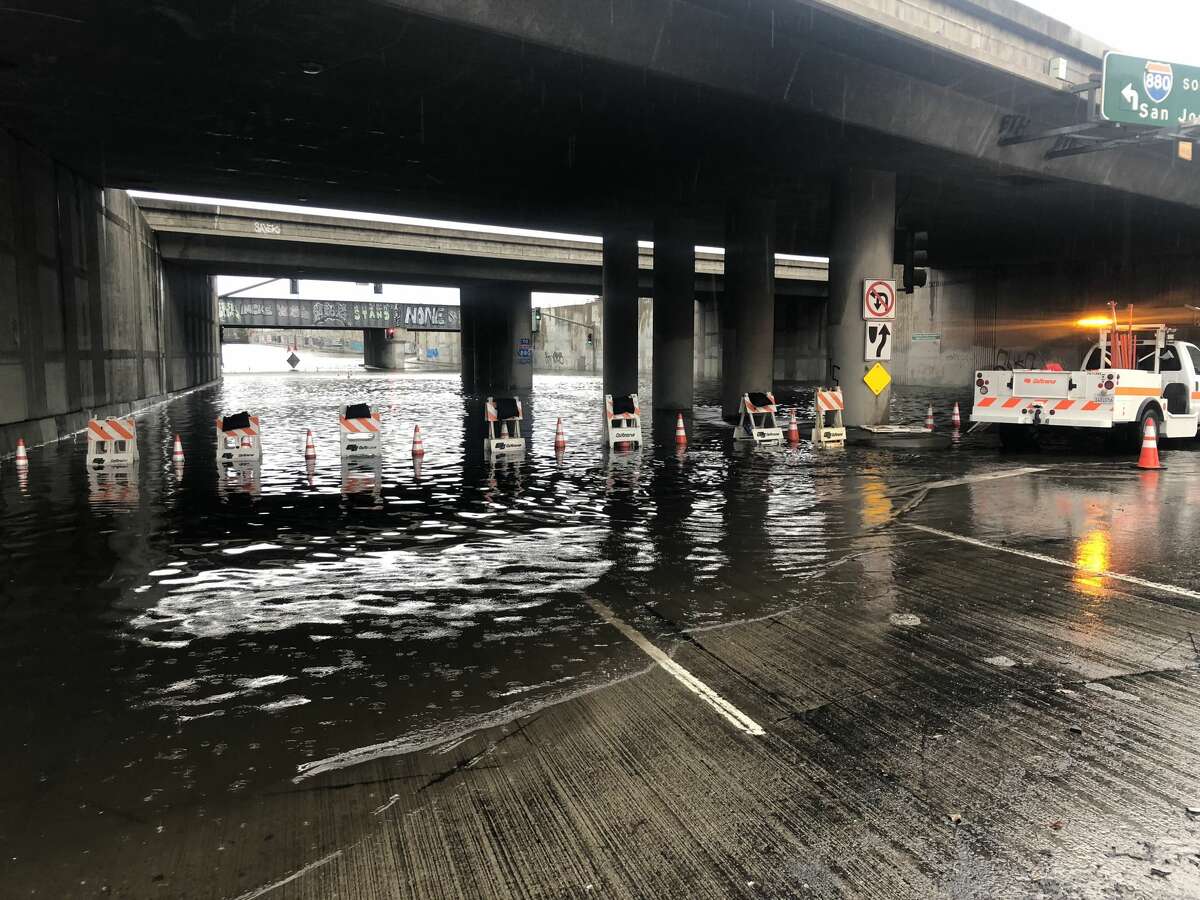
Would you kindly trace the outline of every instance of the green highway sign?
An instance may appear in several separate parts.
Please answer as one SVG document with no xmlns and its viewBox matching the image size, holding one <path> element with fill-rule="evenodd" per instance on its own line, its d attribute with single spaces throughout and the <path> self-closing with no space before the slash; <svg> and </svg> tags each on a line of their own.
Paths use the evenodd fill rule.
<svg viewBox="0 0 1200 900">
<path fill-rule="evenodd" d="M 1188 66 L 1109 52 L 1105 55 L 1102 82 L 1102 116 L 1109 121 L 1161 127 L 1183 127 L 1200 125 L 1200 67 Z"/>
</svg>

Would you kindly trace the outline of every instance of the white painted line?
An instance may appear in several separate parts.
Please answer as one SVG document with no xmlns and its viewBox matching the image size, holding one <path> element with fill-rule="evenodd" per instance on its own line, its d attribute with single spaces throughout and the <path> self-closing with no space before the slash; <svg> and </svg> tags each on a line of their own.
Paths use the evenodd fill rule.
<svg viewBox="0 0 1200 900">
<path fill-rule="evenodd" d="M 1048 471 L 1049 467 L 1020 467 L 1016 468 L 984 473 L 980 473 L 928 483 L 922 486 L 926 489 L 933 489 L 964 485 L 1038 473 Z"/>
<path fill-rule="evenodd" d="M 400 794 L 392 794 L 385 803 L 373 810 L 372 815 L 379 815 L 397 803 L 400 798 Z"/>
<path fill-rule="evenodd" d="M 901 525 L 930 534 L 994 551 L 1007 553 L 1058 566 L 1085 572 L 1091 575 L 1116 580 L 1194 600 L 1200 600 L 1200 592 L 1172 585 L 1150 581 L 1133 576 L 1106 570 L 1100 571 L 1069 561 L 1033 552 L 996 544 L 922 525 L 901 521 Z"/>
<path fill-rule="evenodd" d="M 764 729 L 753 720 L 723 698 L 651 642 L 639 632 L 619 618 L 605 605 L 590 598 L 585 598 L 589 604 L 602 619 L 619 631 L 663 669 L 669 673 L 688 689 L 707 703 L 737 729 L 751 735 L 758 736 L 766 735 Z"/>
<path fill-rule="evenodd" d="M 239 895 L 234 900 L 253 900 L 266 894 L 301 877 L 312 870 L 322 866 L 342 855 L 344 851 L 339 849 L 297 870 L 291 874 L 277 881 Z"/>
</svg>

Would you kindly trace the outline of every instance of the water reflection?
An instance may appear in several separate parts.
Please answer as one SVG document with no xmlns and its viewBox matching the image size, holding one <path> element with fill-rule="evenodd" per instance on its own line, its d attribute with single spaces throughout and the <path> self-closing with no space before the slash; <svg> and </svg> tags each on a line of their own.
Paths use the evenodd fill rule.
<svg viewBox="0 0 1200 900">
<path fill-rule="evenodd" d="M 687 451 L 674 447 L 674 417 L 643 417 L 644 450 L 610 454 L 606 451 L 601 386 L 597 378 L 539 375 L 523 407 L 529 448 L 523 460 L 484 462 L 480 399 L 462 396 L 456 375 L 352 373 L 348 376 L 231 375 L 216 389 L 196 392 L 139 416 L 140 468 L 85 476 L 83 446 L 68 442 L 37 449 L 27 484 L 0 470 L 0 556 L 7 574 L 3 672 L 26 683 L 52 686 L 53 704 L 32 704 L 10 691 L 6 719 L 23 722 L 37 752 L 20 754 L 0 776 L 0 794 L 26 799 L 36 834 L 55 834 L 76 815 L 81 798 L 119 810 L 137 800 L 137 815 L 149 822 L 169 809 L 212 806 L 214 797 L 262 790 L 295 776 L 299 766 L 333 765 L 437 741 L 641 670 L 645 658 L 597 617 L 588 599 L 595 598 L 666 648 L 683 630 L 781 610 L 795 601 L 798 585 L 824 567 L 865 524 L 857 483 L 834 458 L 788 448 L 732 453 L 732 434 L 714 405 L 703 403 L 689 416 Z M 262 460 L 245 465 L 216 464 L 214 421 L 220 412 L 246 408 L 262 417 Z M 338 416 L 348 397 L 384 414 L 379 458 L 342 462 Z M 182 478 L 172 473 L 168 452 L 177 431 L 189 456 Z M 51 798 L 30 794 L 47 768 L 65 775 Z M 410 435 L 420 424 L 427 455 L 413 460 Z M 554 425 L 562 417 L 567 451 L 554 454 Z M 304 461 L 304 438 L 312 429 L 318 458 Z M 884 515 L 886 477 L 871 500 Z M 36 857 L 33 838 L 15 854 Z"/>
<path fill-rule="evenodd" d="M 1101 576 L 1110 569 L 1111 547 L 1111 539 L 1108 529 L 1100 527 L 1092 529 L 1079 540 L 1076 546 L 1074 562 L 1079 569 L 1074 578 L 1074 583 L 1082 591 L 1090 596 L 1098 596 L 1104 593 L 1105 579 Z"/>
</svg>

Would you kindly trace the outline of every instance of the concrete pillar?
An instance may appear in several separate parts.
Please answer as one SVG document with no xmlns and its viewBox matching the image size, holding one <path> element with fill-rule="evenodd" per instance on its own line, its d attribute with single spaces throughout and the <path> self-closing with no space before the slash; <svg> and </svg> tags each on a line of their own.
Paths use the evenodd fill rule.
<svg viewBox="0 0 1200 900">
<path fill-rule="evenodd" d="M 480 323 L 479 319 L 480 297 L 478 291 L 463 288 L 459 289 L 460 316 L 460 366 L 463 395 L 475 395 L 477 391 L 477 374 L 476 370 L 477 338 Z"/>
<path fill-rule="evenodd" d="M 652 341 L 652 391 L 654 408 L 664 410 L 688 410 L 692 408 L 694 392 L 695 316 L 695 280 L 694 225 L 690 220 L 676 216 L 664 216 L 655 221 L 654 247 Z"/>
<path fill-rule="evenodd" d="M 728 213 L 726 236 L 722 340 L 731 341 L 732 351 L 723 347 L 722 396 L 722 412 L 727 419 L 736 415 L 741 395 L 748 391 L 768 391 L 772 389 L 774 368 L 774 274 L 775 206 L 774 201 L 746 196 L 733 202 Z"/>
<path fill-rule="evenodd" d="M 397 371 L 404 371 L 404 344 L 402 340 L 388 340 L 385 328 L 368 328 L 363 330 L 364 364 L 373 368 Z"/>
<path fill-rule="evenodd" d="M 616 396 L 636 393 L 638 386 L 638 249 L 635 235 L 631 232 L 604 234 L 602 255 L 603 393 Z"/>
<path fill-rule="evenodd" d="M 872 365 L 864 362 L 865 327 L 861 313 L 863 282 L 869 278 L 891 279 L 893 273 L 896 182 L 894 173 L 855 171 L 836 179 L 833 191 L 830 248 L 828 325 L 830 358 L 845 399 L 845 423 L 850 426 L 887 424 L 890 387 L 876 397 L 863 381 L 863 376 Z"/>
<path fill-rule="evenodd" d="M 462 342 L 461 365 L 464 393 L 478 396 L 528 394 L 532 386 L 532 345 L 530 292 L 526 285 L 496 282 L 460 288 Z"/>
</svg>

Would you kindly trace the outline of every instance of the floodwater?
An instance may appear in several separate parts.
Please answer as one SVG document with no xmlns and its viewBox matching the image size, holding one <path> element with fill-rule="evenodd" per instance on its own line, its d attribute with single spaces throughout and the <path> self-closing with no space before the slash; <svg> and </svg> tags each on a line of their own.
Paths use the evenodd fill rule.
<svg viewBox="0 0 1200 900">
<path fill-rule="evenodd" d="M 0 751 L 0 849 L 24 894 L 54 871 L 73 871 L 109 837 L 183 827 L 218 815 L 233 799 L 272 794 L 315 774 L 438 744 L 643 670 L 646 658 L 597 616 L 596 601 L 662 647 L 682 632 L 764 616 L 793 606 L 805 583 L 845 556 L 848 543 L 885 524 L 919 484 L 1015 464 L 971 439 L 940 453 L 736 449 L 708 385 L 687 425 L 690 445 L 681 454 L 672 443 L 674 417 L 646 423 L 644 451 L 609 455 L 601 447 L 600 384 L 597 378 L 538 375 L 526 407 L 527 459 L 492 466 L 483 459 L 478 401 L 462 397 L 456 374 L 367 373 L 350 366 L 339 373 L 243 373 L 138 415 L 141 462 L 131 474 L 87 472 L 81 439 L 34 448 L 27 477 L 6 462 L 0 474 L 0 527 L 4 576 L 0 654 L 6 739 Z M 243 409 L 262 417 L 263 460 L 258 468 L 231 470 L 215 462 L 214 419 Z M 381 460 L 343 465 L 337 453 L 339 407 L 365 401 L 384 417 Z M 944 428 L 955 395 L 914 390 L 896 395 L 894 419 L 916 423 L 934 401 Z M 778 397 L 811 419 L 810 389 Z M 172 435 L 181 434 L 187 458 L 181 474 L 169 462 Z M 411 432 L 419 423 L 427 454 L 419 464 L 410 457 Z M 319 457 L 309 468 L 301 456 L 306 430 L 312 429 Z M 562 417 L 568 445 L 560 459 L 553 452 L 555 422 Z M 1021 495 L 1033 516 L 1046 498 Z"/>
</svg>

